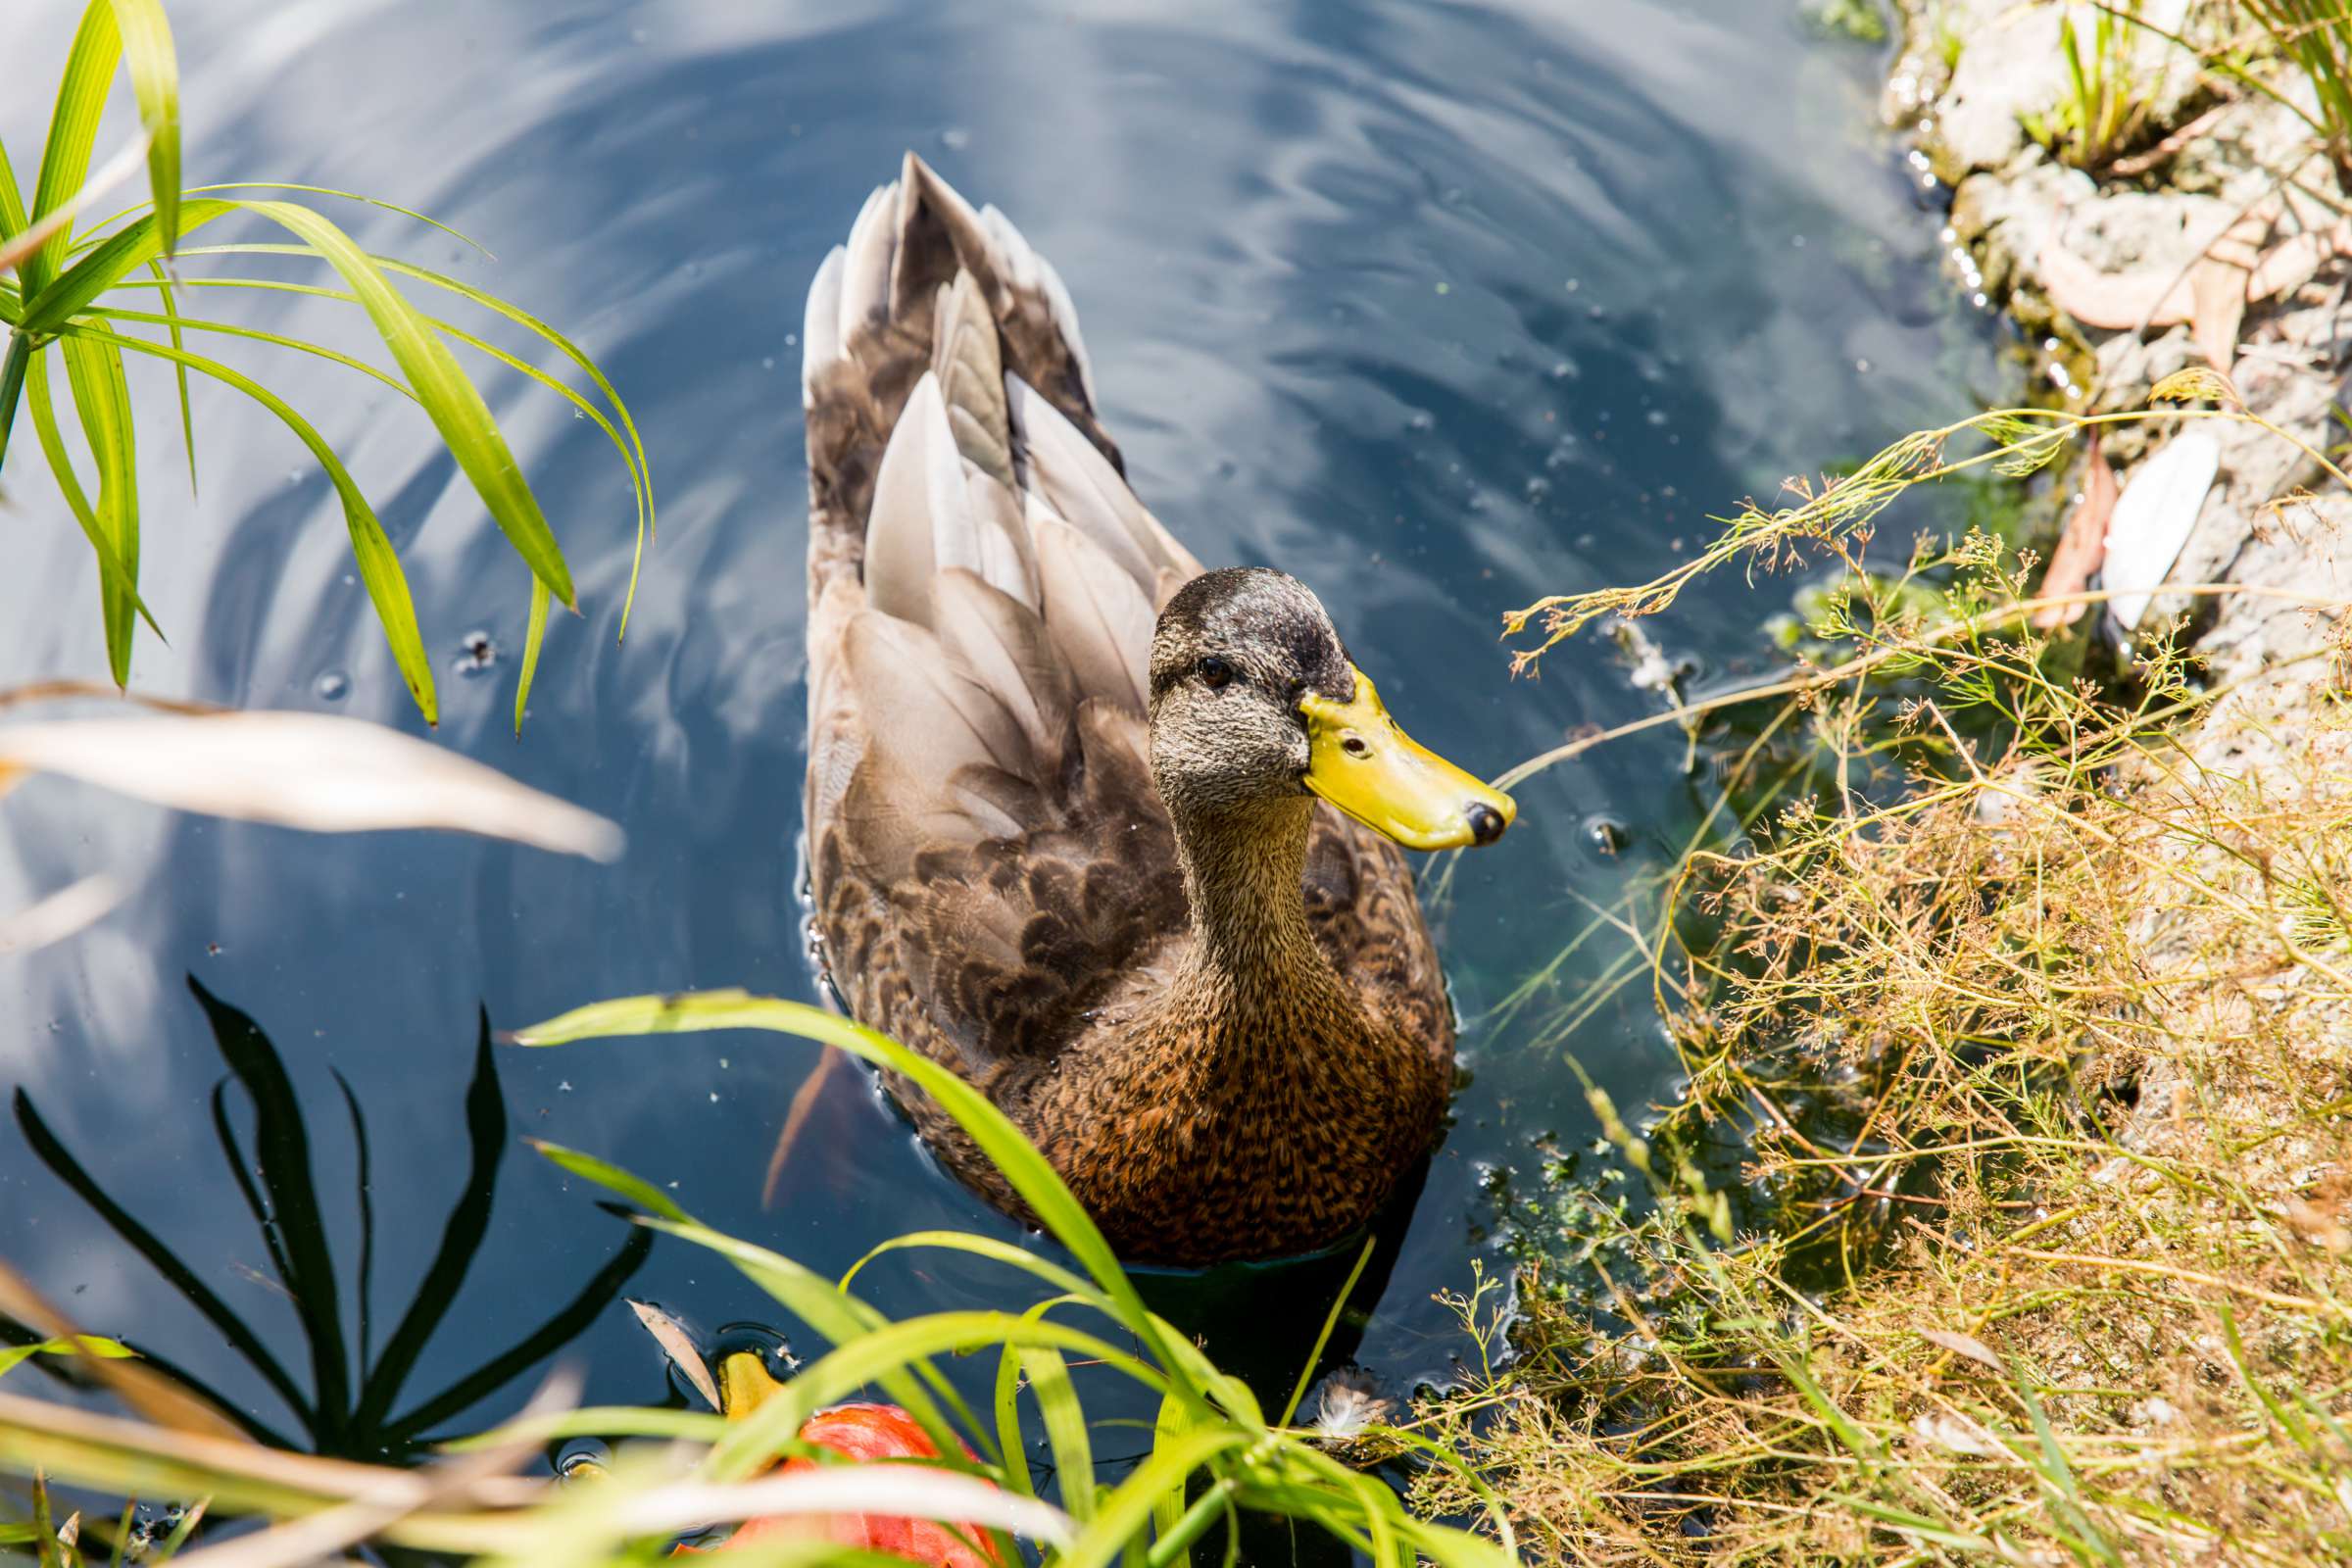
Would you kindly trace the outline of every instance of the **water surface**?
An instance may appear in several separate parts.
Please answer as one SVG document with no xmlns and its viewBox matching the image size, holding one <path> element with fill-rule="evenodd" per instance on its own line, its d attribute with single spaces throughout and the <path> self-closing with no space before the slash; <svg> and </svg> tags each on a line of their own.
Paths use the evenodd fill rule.
<svg viewBox="0 0 2352 1568">
<path fill-rule="evenodd" d="M 1514 684 L 1497 615 L 1542 594 L 1648 577 L 1687 558 L 1708 514 L 1806 470 L 1943 420 L 2001 374 L 1989 326 L 1946 295 L 1933 254 L 1938 219 L 1871 122 L 1871 50 L 1812 38 L 1780 4 L 544 4 L 544 0 L 184 0 L 172 8 L 186 77 L 190 180 L 269 177 L 363 190 L 433 212 L 496 252 L 495 264 L 380 211 L 340 210 L 371 245 L 503 292 L 575 335 L 631 400 L 662 508 L 659 545 L 624 648 L 613 637 L 629 560 L 629 485 L 610 449 L 567 408 L 514 375 L 483 373 L 572 564 L 586 615 L 553 631 L 518 743 L 506 727 L 528 581 L 414 410 L 316 362 L 232 354 L 309 412 L 349 459 L 403 552 L 426 630 L 445 666 L 440 741 L 622 821 L 630 853 L 612 868 L 451 837 L 325 839 L 160 813 L 37 780 L 0 812 L 0 909 L 103 866 L 137 894 L 103 926 L 0 971 L 0 1076 L 89 1176 L 289 1368 L 313 1369 L 273 1245 L 326 1248 L 349 1354 L 382 1355 L 445 1239 L 480 1233 L 461 1287 L 444 1253 L 404 1389 L 317 1440 L 348 1447 L 460 1430 L 510 1411 L 521 1386 L 466 1384 L 499 1351 L 534 1372 L 556 1338 L 598 1403 L 665 1394 L 652 1348 L 616 1303 L 615 1288 L 709 1325 L 753 1320 L 791 1329 L 748 1282 L 690 1247 L 628 1250 L 630 1228 L 515 1142 L 549 1137 L 645 1174 L 717 1226 L 838 1273 L 881 1238 L 929 1225 L 1016 1232 L 937 1171 L 860 1076 L 836 1074 L 806 1141 L 763 1205 L 763 1174 L 788 1102 L 815 1059 L 800 1042 L 729 1035 L 488 1054 L 479 1035 L 615 994 L 727 985 L 809 1000 L 797 884 L 806 479 L 796 392 L 802 292 L 880 179 L 915 147 L 974 201 L 994 201 L 1056 263 L 1080 305 L 1107 422 L 1148 504 L 1206 562 L 1283 565 L 1315 586 L 1393 709 L 1416 735 L 1490 774 L 1579 728 L 1653 710 L 1599 644 L 1565 650 Z M 1521 791 L 1521 823 L 1501 850 L 1466 858 L 1442 916 L 1472 1080 L 1345 1348 L 1397 1386 L 1444 1376 L 1467 1348 L 1437 1294 L 1499 1266 L 1490 1177 L 1595 1131 L 1560 1046 L 1478 1021 L 1706 804 L 1675 738 L 1625 744 L 1555 770 Z M 142 455 L 147 594 L 172 645 L 140 644 L 140 690 L 250 707 L 318 709 L 419 730 L 353 576 L 329 487 L 283 430 L 234 397 L 199 389 L 202 492 L 191 501 L 152 376 Z M 0 1135 L 0 1250 L 93 1329 L 124 1334 L 292 1434 L 270 1382 L 58 1176 L 23 1124 Z M 9 466 L 0 684 L 103 670 L 94 572 L 29 444 Z M 1328 1269 L 1166 1281 L 1166 1297 L 1277 1396 L 1337 1275 Z M 1762 667 L 1761 622 L 1788 585 L 1709 584 L 1656 625 L 1706 680 Z M 1669 1094 L 1675 1070 L 1643 986 L 1621 992 L 1566 1043 L 1622 1104 Z M 225 1158 L 214 1097 L 229 1057 L 275 1107 L 259 1127 L 244 1088 L 218 1098 L 247 1166 L 299 1120 L 321 1200 L 265 1235 Z M 889 1260 L 860 1287 L 893 1314 L 1007 1300 L 1006 1283 L 976 1265 Z M 279 296 L 197 295 L 198 306 L 266 328 L 368 346 L 335 308 Z M 0 58 L 49 79 L 79 7 L 23 0 L 0 15 Z M 21 173 L 34 167 L 42 106 L 28 91 L 0 107 Z M 242 1029 L 191 988 L 250 1016 L 283 1059 L 281 1088 Z M 486 631 L 500 657 L 476 675 L 458 672 L 467 635 Z M 467 1176 L 478 1149 L 499 1163 L 494 1195 Z M 349 1097 L 368 1129 L 366 1210 Z M 1619 853 L 1600 852 L 1596 819 L 1617 824 Z"/>
</svg>

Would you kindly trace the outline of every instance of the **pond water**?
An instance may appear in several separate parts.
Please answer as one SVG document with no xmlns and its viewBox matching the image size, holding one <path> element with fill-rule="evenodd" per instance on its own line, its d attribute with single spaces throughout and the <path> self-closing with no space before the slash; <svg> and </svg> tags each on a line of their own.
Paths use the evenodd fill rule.
<svg viewBox="0 0 2352 1568">
<path fill-rule="evenodd" d="M 0 1251 L 93 1329 L 134 1338 L 294 1442 L 382 1452 L 507 1414 L 554 1350 L 584 1365 L 593 1403 L 667 1397 L 659 1357 L 611 1292 L 652 1298 L 700 1325 L 785 1321 L 749 1283 L 689 1246 L 651 1246 L 516 1140 L 551 1138 L 641 1172 L 714 1225 L 837 1273 L 888 1234 L 931 1225 L 1018 1234 L 932 1166 L 859 1073 L 836 1073 L 772 1200 L 761 1189 L 786 1105 L 816 1058 L 803 1042 L 728 1035 L 485 1054 L 480 1036 L 611 995 L 726 985 L 813 999 L 796 902 L 806 486 L 793 336 L 808 277 L 906 146 L 1014 218 L 1070 283 L 1137 491 L 1205 562 L 1279 564 L 1314 586 L 1404 724 L 1480 772 L 1655 707 L 1599 640 L 1555 652 L 1538 682 L 1509 680 L 1496 616 L 1542 594 L 1649 577 L 1688 556 L 1738 499 L 1969 407 L 2003 379 L 1996 333 L 1936 276 L 1937 213 L 1872 120 L 1878 51 L 1812 35 L 1790 8 L 1662 3 L 1078 5 L 734 4 L 732 0 L 180 0 L 190 181 L 260 177 L 358 189 L 426 210 L 482 241 L 495 264 L 383 211 L 337 211 L 368 244 L 496 289 L 575 336 L 631 401 L 652 460 L 662 522 L 626 646 L 613 643 L 630 555 L 628 481 L 596 428 L 511 373 L 482 375 L 571 560 L 587 615 L 554 626 L 521 740 L 506 726 L 528 581 L 414 410 L 331 365 L 237 353 L 342 447 L 400 546 L 443 677 L 442 742 L 623 822 L 630 853 L 612 868 L 458 837 L 323 838 L 183 818 L 37 780 L 0 811 L 0 910 L 101 867 L 137 891 L 96 930 L 0 968 L 0 1082 L 31 1109 L 0 1132 Z M 1674 1057 L 1638 984 L 1556 1042 L 1480 1018 L 1693 824 L 1706 804 L 1670 729 L 1532 780 L 1505 847 L 1463 859 L 1441 920 L 1472 1081 L 1340 1348 L 1396 1386 L 1446 1377 L 1467 1342 L 1435 1296 L 1501 1267 L 1491 1176 L 1595 1135 L 1564 1048 L 1629 1106 L 1672 1092 Z M 355 579 L 328 485 L 266 415 L 199 388 L 200 498 L 189 501 L 165 380 L 144 378 L 145 591 L 172 643 L 140 642 L 137 688 L 230 705 L 337 710 L 419 731 Z M 7 470 L 0 684 L 104 672 L 93 567 L 25 441 Z M 1346 1261 L 1161 1281 L 1162 1296 L 1279 1398 Z M 1768 667 L 1759 622 L 1788 603 L 1786 579 L 1698 590 L 1655 633 L 1705 683 Z M 295 1390 L 349 1379 L 304 1342 L 304 1315 L 410 1373 L 339 1398 L 307 1436 L 248 1350 L 275 1356 Z M 893 1315 L 1020 1298 L 1002 1275 L 938 1259 L 879 1264 L 860 1287 Z M 78 4 L 22 0 L 0 15 L 0 54 L 23 80 L 53 81 Z M 366 348 L 334 306 L 215 292 L 198 309 Z M 265 1233 L 239 1184 L 261 1140 L 280 1180 L 309 1160 L 317 1208 L 282 1191 Z M 0 104 L 0 131 L 27 179 L 46 106 L 26 90 Z M 1597 947 L 1560 970 L 1566 994 L 1606 963 Z M 281 1246 L 305 1287 L 297 1303 L 271 1270 Z M 459 673 L 476 630 L 494 650 L 485 671 Z"/>
</svg>

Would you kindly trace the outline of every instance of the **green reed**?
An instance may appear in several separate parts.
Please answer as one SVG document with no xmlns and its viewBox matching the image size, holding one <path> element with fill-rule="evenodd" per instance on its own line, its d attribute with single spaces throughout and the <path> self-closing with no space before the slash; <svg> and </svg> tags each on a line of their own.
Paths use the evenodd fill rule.
<svg viewBox="0 0 2352 1568">
<path fill-rule="evenodd" d="M 408 584 L 392 543 L 338 454 L 307 416 L 243 370 L 187 347 L 191 333 L 229 337 L 325 359 L 391 387 L 420 408 L 529 572 L 529 614 L 514 712 L 519 729 L 552 602 L 579 608 L 567 561 L 493 414 L 450 347 L 454 342 L 515 370 L 564 397 L 606 432 L 630 473 L 638 535 L 628 601 L 656 519 L 649 470 L 630 412 L 592 360 L 552 326 L 502 299 L 433 271 L 367 252 L 318 208 L 300 200 L 231 194 L 264 189 L 367 202 L 454 233 L 417 213 L 320 187 L 233 183 L 180 189 L 179 74 L 170 28 L 159 0 L 89 0 L 69 51 L 28 208 L 4 146 L 0 146 L 0 322 L 9 332 L 0 367 L 0 462 L 4 464 L 19 408 L 27 412 L 44 458 L 98 564 L 107 657 L 117 685 L 126 684 L 137 624 L 163 634 L 139 592 L 141 503 L 138 487 L 139 419 L 127 387 L 126 359 L 144 357 L 172 367 L 192 491 L 198 469 L 187 380 L 191 371 L 236 390 L 283 422 L 329 477 L 344 514 L 355 561 L 405 684 L 427 722 L 438 720 L 434 679 Z M 316 343 L 183 311 L 193 289 L 280 289 L 344 301 L 362 310 L 392 362 L 388 370 Z M 565 359 L 593 385 L 595 400 L 457 325 L 417 310 L 394 279 L 434 288 L 522 328 Z M 176 263 L 268 255 L 300 257 L 328 267 L 340 289 L 223 273 L 187 276 Z M 142 129 L 106 169 L 90 170 L 108 95 L 119 70 L 127 72 Z M 83 209 L 143 157 L 149 199 L 85 226 Z M 257 220 L 292 241 L 182 247 L 185 236 L 224 219 Z M 95 482 L 86 488 L 60 417 L 60 403 L 70 403 Z M 130 308 L 149 292 L 159 311 Z"/>
</svg>

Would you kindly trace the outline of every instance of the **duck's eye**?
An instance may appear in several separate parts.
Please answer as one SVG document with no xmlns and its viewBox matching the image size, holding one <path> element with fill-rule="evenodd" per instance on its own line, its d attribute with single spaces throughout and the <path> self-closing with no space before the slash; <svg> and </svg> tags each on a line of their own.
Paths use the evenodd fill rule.
<svg viewBox="0 0 2352 1568">
<path fill-rule="evenodd" d="M 1197 671 L 1203 683 L 1212 689 L 1221 689 L 1232 680 L 1234 672 L 1229 663 L 1216 656 L 1206 656 L 1200 660 Z"/>
</svg>

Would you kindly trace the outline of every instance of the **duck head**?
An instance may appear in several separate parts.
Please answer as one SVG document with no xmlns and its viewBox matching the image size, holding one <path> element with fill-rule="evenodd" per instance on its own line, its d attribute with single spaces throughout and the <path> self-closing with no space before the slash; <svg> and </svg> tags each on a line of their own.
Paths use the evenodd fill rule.
<svg viewBox="0 0 2352 1568">
<path fill-rule="evenodd" d="M 1414 742 L 1389 715 L 1369 678 L 1353 663 L 1317 597 L 1295 578 L 1269 568 L 1224 568 L 1194 578 L 1172 597 L 1158 617 L 1149 669 L 1152 779 L 1179 821 L 1225 817 L 1312 795 L 1407 848 L 1426 851 L 1489 844 L 1499 838 L 1516 813 L 1514 801 Z"/>
</svg>

